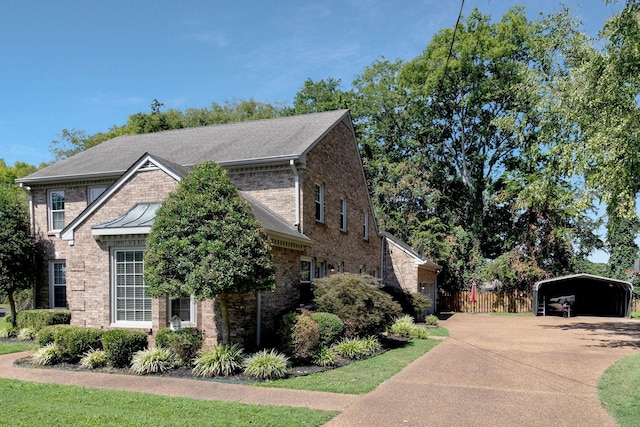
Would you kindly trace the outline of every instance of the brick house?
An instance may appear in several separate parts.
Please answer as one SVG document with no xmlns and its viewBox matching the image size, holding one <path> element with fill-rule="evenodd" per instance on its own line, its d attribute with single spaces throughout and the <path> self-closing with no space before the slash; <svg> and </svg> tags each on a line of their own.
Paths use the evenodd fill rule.
<svg viewBox="0 0 640 427">
<path fill-rule="evenodd" d="M 382 281 L 385 285 L 398 287 L 409 293 L 420 293 L 429 297 L 433 304 L 425 314 L 432 314 L 436 312 L 438 294 L 437 287 L 437 275 L 442 270 L 442 266 L 436 264 L 417 252 L 403 241 L 387 232 L 381 232 L 382 240 Z"/>
<path fill-rule="evenodd" d="M 350 115 L 346 109 L 298 116 L 117 137 L 18 180 L 29 196 L 32 228 L 43 247 L 43 273 L 36 283 L 36 307 L 41 308 L 69 307 L 74 325 L 108 328 L 139 328 L 153 333 L 167 326 L 172 316 L 178 316 L 183 326 L 195 326 L 202 330 L 209 342 L 217 342 L 220 321 L 215 301 L 197 301 L 188 297 L 175 300 L 148 297 L 144 289 L 143 275 L 146 240 L 157 208 L 194 164 L 211 159 L 225 168 L 269 236 L 276 265 L 276 291 L 236 295 L 230 302 L 233 341 L 251 347 L 268 339 L 277 314 L 307 301 L 312 280 L 336 272 L 358 272 L 380 277 L 382 240 L 376 225 Z"/>
</svg>

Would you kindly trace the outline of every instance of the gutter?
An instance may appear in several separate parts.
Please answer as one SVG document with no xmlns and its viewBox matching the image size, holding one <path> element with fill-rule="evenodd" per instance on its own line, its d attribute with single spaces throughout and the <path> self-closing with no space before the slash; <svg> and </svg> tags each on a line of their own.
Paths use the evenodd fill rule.
<svg viewBox="0 0 640 427">
<path fill-rule="evenodd" d="M 295 160 L 290 158 L 289 164 L 294 175 L 294 181 L 295 203 L 295 222 L 294 226 L 298 229 L 298 232 L 302 233 L 301 226 L 301 215 L 300 180 L 300 176 L 297 168 L 295 165 Z"/>
</svg>

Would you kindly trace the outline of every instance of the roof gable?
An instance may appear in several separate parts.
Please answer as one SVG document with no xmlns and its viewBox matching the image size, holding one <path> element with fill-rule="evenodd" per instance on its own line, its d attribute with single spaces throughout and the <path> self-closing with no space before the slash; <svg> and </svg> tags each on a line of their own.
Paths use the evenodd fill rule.
<svg viewBox="0 0 640 427">
<path fill-rule="evenodd" d="M 192 166 L 207 160 L 212 160 L 224 167 L 285 162 L 292 160 L 300 160 L 329 132 L 342 120 L 352 127 L 348 110 L 333 111 L 219 125 L 190 128 L 145 134 L 120 136 L 104 142 L 67 159 L 49 166 L 17 181 L 23 183 L 47 182 L 121 175 L 131 164 L 131 159 L 141 157 L 145 152 L 150 152 L 177 165 Z"/>
</svg>

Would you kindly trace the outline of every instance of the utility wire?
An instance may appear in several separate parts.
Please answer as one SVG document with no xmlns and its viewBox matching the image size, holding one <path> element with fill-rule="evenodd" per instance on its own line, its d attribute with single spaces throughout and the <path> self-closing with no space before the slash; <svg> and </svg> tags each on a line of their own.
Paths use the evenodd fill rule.
<svg viewBox="0 0 640 427">
<path fill-rule="evenodd" d="M 442 86 L 444 79 L 446 76 L 448 68 L 448 64 L 451 57 L 454 43 L 457 31 L 462 15 L 464 4 L 464 0 L 462 0 L 457 20 L 455 25 L 454 30 L 449 49 L 443 72 L 438 88 L 440 90 Z"/>
</svg>

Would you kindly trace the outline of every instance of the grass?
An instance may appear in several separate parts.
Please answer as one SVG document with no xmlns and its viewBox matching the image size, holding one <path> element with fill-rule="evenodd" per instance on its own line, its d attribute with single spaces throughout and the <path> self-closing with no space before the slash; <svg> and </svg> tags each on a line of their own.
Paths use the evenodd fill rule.
<svg viewBox="0 0 640 427">
<path fill-rule="evenodd" d="M 274 387 L 353 394 L 362 394 L 370 391 L 389 378 L 397 373 L 408 364 L 436 346 L 440 340 L 412 340 L 407 346 L 389 351 L 382 354 L 365 360 L 354 362 L 348 365 L 338 368 L 305 376 L 264 382 L 254 384 L 259 386 Z"/>
<path fill-rule="evenodd" d="M 629 426 L 638 426 L 640 418 L 640 355 L 632 355 L 619 360 L 605 370 L 598 383 L 598 389 L 600 400 L 605 408 L 616 420 L 622 427 Z"/>
<path fill-rule="evenodd" d="M 131 425 L 140 426 L 193 426 L 206 425 L 245 426 L 249 425 L 266 426 L 320 426 L 335 416 L 338 412 L 266 405 L 254 405 L 226 402 L 198 400 L 159 396 L 141 393 L 106 390 L 54 384 L 44 384 L 0 379 L 0 400 L 2 404 L 2 419 L 10 421 L 11 425 L 48 426 L 54 420 L 56 425 L 92 426 L 96 425 L 109 426 Z"/>
<path fill-rule="evenodd" d="M 632 312 L 631 317 L 633 319 L 640 318 L 640 312 Z"/>
<path fill-rule="evenodd" d="M 32 341 L 22 342 L 8 342 L 2 341 L 0 344 L 0 355 L 25 351 L 37 349 L 37 345 Z"/>
<path fill-rule="evenodd" d="M 427 329 L 426 327 L 427 335 L 429 336 L 433 336 L 446 337 L 449 335 L 448 330 L 442 327 L 438 327 L 432 328 L 433 327 L 428 327 Z"/>
</svg>

